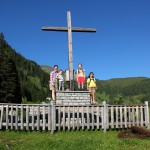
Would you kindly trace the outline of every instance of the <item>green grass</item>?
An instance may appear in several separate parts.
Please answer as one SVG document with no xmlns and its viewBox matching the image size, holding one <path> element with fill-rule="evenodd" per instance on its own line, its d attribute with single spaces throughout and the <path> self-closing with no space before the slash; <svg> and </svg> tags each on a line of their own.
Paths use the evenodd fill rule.
<svg viewBox="0 0 150 150">
<path fill-rule="evenodd" d="M 118 133 L 117 131 L 109 131 L 105 133 L 101 131 L 75 131 L 57 132 L 53 135 L 50 134 L 50 132 L 34 132 L 16 131 L 12 131 L 6 130 L 8 131 L 0 131 L 0 150 L 5 150 L 9 149 L 14 150 L 62 150 L 112 150 L 145 150 L 149 149 L 150 145 L 150 138 L 141 140 L 142 139 L 130 139 L 132 138 L 124 139 L 120 139 L 117 137 Z"/>
</svg>

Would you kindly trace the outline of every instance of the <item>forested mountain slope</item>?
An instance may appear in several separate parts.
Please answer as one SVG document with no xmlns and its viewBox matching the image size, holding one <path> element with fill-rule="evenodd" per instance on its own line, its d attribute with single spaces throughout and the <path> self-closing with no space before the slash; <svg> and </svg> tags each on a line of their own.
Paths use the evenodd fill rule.
<svg viewBox="0 0 150 150">
<path fill-rule="evenodd" d="M 18 53 L 13 49 L 11 47 L 4 38 L 4 36 L 1 32 L 0 37 L 0 102 L 16 102 L 20 103 L 22 99 L 27 100 L 32 102 L 43 101 L 49 95 L 48 84 L 49 78 L 49 74 L 42 70 L 40 64 L 39 66 L 36 62 L 29 60 L 28 60 Z M 10 89 L 10 90 L 7 89 L 11 88 Z M 9 81 L 12 80 L 14 81 Z"/>
<path fill-rule="evenodd" d="M 150 104 L 150 78 L 140 77 L 133 77 L 131 78 L 123 78 L 107 80 L 103 81 L 101 80 L 97 80 L 97 88 L 98 86 L 97 93 L 97 99 L 99 99 L 99 101 L 106 100 L 110 103 L 117 104 L 127 104 L 142 103 L 145 101 L 149 101 Z"/>
</svg>

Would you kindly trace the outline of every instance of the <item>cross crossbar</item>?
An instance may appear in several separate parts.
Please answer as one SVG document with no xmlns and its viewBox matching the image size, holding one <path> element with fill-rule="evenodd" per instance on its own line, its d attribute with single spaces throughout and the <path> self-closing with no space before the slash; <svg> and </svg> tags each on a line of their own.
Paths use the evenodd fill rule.
<svg viewBox="0 0 150 150">
<path fill-rule="evenodd" d="M 67 31 L 68 33 L 68 27 L 47 27 L 46 26 L 42 27 L 42 30 L 45 31 L 59 31 L 66 32 Z M 71 31 L 74 32 L 96 32 L 96 29 L 94 28 L 83 28 L 75 27 L 71 27 Z"/>
</svg>

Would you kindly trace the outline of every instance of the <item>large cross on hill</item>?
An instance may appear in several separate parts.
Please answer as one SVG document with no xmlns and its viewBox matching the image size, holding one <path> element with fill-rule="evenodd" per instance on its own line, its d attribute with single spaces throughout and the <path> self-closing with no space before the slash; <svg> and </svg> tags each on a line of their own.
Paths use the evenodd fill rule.
<svg viewBox="0 0 150 150">
<path fill-rule="evenodd" d="M 70 11 L 67 11 L 67 27 L 44 27 L 46 26 L 42 27 L 43 32 L 44 31 L 59 31 L 68 32 L 68 54 L 69 58 L 68 62 L 69 66 L 69 76 L 70 86 L 70 90 L 74 90 L 74 80 L 73 65 L 73 60 L 72 45 L 72 32 L 96 32 L 96 29 L 94 28 L 86 28 L 72 27 L 71 24 L 71 16 Z"/>
</svg>

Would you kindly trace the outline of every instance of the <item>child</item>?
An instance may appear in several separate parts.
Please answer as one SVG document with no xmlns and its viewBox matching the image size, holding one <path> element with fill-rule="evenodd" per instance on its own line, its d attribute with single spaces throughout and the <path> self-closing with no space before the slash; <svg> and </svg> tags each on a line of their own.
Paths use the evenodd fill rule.
<svg viewBox="0 0 150 150">
<path fill-rule="evenodd" d="M 64 82 L 63 71 L 61 69 L 58 74 L 58 78 L 57 76 L 59 85 L 59 90 L 63 90 L 64 92 Z"/>
<path fill-rule="evenodd" d="M 95 100 L 95 91 L 97 87 L 96 86 L 96 79 L 94 78 L 94 74 L 95 73 L 91 72 L 90 73 L 87 80 L 87 91 L 88 89 L 91 94 L 91 103 L 96 103 Z"/>
<path fill-rule="evenodd" d="M 55 86 L 56 92 L 58 90 L 59 86 L 59 76 L 58 78 L 59 74 L 57 70 L 56 75 L 55 82 L 56 82 Z"/>
<path fill-rule="evenodd" d="M 81 88 L 83 91 L 84 85 L 85 75 L 85 71 L 82 67 L 82 64 L 78 64 L 78 68 L 76 72 L 77 81 L 78 85 L 78 89 L 80 90 Z"/>
</svg>

